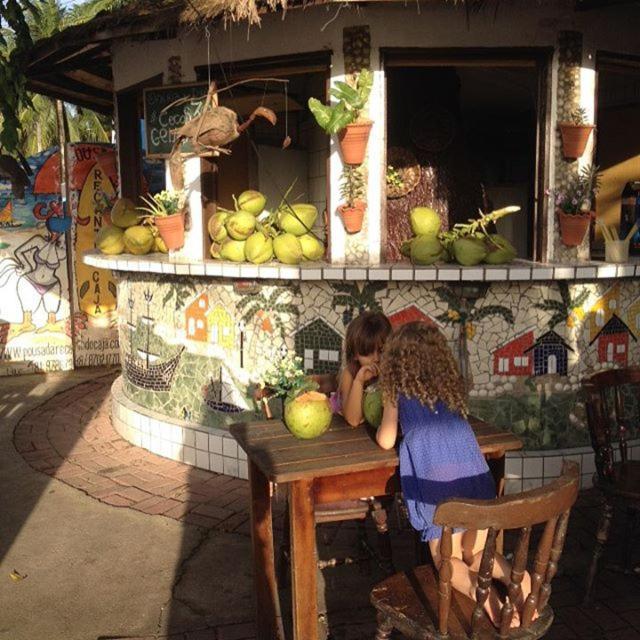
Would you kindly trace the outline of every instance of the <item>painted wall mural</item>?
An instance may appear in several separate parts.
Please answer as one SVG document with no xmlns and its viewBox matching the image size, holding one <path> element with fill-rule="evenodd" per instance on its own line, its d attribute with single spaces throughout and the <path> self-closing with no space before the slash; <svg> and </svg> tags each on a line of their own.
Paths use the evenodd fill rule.
<svg viewBox="0 0 640 640">
<path fill-rule="evenodd" d="M 383 310 L 396 325 L 418 318 L 439 325 L 454 351 L 467 366 L 472 413 L 518 433 L 530 449 L 578 446 L 589 443 L 579 383 L 588 374 L 624 363 L 640 363 L 640 330 L 628 319 L 640 313 L 640 282 L 632 280 L 578 284 L 536 283 L 488 283 L 478 286 L 429 283 L 298 283 L 289 286 L 279 282 L 242 283 L 197 278 L 126 274 L 119 285 L 119 328 L 127 359 L 139 363 L 136 370 L 125 367 L 125 393 L 137 403 L 167 415 L 213 426 L 259 417 L 252 393 L 264 368 L 288 352 L 301 356 L 305 369 L 313 374 L 339 371 L 347 318 L 369 308 Z M 160 387 L 140 384 L 140 375 L 152 376 L 152 367 L 176 365 Z M 616 309 L 591 337 L 591 323 L 599 323 L 603 300 L 612 301 L 612 289 L 617 300 Z M 637 421 L 638 398 L 628 398 Z"/>
<path fill-rule="evenodd" d="M 116 321 L 116 287 L 109 272 L 91 269 L 81 264 L 80 254 L 94 245 L 94 236 L 109 211 L 117 190 L 117 173 L 115 169 L 115 151 L 111 145 L 69 145 L 67 152 L 70 179 L 68 208 L 64 206 L 60 194 L 60 155 L 56 147 L 27 160 L 31 171 L 22 193 L 15 195 L 9 181 L 0 181 L 0 376 L 41 371 L 69 370 L 76 366 L 118 364 L 119 348 Z M 70 268 L 74 282 L 69 282 Z"/>
</svg>

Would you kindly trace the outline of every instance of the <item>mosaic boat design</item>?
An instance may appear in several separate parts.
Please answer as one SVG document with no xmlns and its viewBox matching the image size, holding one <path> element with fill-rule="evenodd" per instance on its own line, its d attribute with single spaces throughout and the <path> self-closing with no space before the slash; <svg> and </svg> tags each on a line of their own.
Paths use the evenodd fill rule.
<svg viewBox="0 0 640 640">
<path fill-rule="evenodd" d="M 169 391 L 171 387 L 175 373 L 185 348 L 183 345 L 173 358 L 166 361 L 157 363 L 158 362 L 151 363 L 151 353 L 146 359 L 141 360 L 130 354 L 125 357 L 125 373 L 128 381 L 139 388 L 157 391 Z"/>
<path fill-rule="evenodd" d="M 13 228 L 22 226 L 24 222 L 13 219 L 13 206 L 11 201 L 8 201 L 4 207 L 0 211 L 0 228 Z"/>
<path fill-rule="evenodd" d="M 212 380 L 209 388 L 209 392 L 205 398 L 205 402 L 210 410 L 221 413 L 240 413 L 249 409 L 247 402 L 240 390 L 236 387 L 222 366 L 220 372 L 220 376 L 218 380 Z"/>
</svg>

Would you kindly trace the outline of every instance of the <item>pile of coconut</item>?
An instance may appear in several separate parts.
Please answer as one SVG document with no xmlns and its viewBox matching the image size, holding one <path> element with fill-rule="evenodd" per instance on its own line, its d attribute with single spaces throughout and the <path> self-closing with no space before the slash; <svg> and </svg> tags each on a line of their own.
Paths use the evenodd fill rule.
<svg viewBox="0 0 640 640">
<path fill-rule="evenodd" d="M 285 264 L 296 265 L 304 261 L 315 261 L 321 259 L 325 252 L 325 245 L 314 232 L 313 228 L 318 216 L 318 210 L 314 205 L 303 203 L 288 204 L 285 197 L 275 211 L 266 211 L 266 198 L 259 191 L 247 190 L 234 198 L 235 210 L 220 209 L 209 221 L 208 230 L 213 243 L 210 250 L 212 258 L 237 262 L 247 261 L 256 264 L 262 264 L 275 259 Z"/>
</svg>

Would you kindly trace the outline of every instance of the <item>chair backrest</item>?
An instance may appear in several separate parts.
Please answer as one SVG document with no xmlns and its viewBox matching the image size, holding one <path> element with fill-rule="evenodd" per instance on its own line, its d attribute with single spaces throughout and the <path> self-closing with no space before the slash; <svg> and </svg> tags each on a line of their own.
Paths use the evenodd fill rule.
<svg viewBox="0 0 640 640">
<path fill-rule="evenodd" d="M 561 476 L 544 487 L 492 500 L 448 500 L 439 504 L 434 514 L 434 523 L 443 527 L 440 548 L 441 563 L 439 571 L 439 600 L 438 623 L 440 634 L 446 635 L 451 602 L 452 550 L 452 529 L 457 528 L 488 531 L 479 569 L 476 596 L 477 603 L 472 616 L 472 632 L 479 632 L 484 606 L 490 591 L 498 534 L 504 530 L 519 529 L 508 590 L 508 597 L 502 609 L 500 631 L 501 637 L 507 637 L 514 612 L 514 606 L 522 592 L 521 583 L 526 569 L 531 532 L 534 525 L 545 523 L 543 533 L 539 542 L 531 575 L 532 589 L 525 602 L 521 620 L 521 628 L 529 628 L 535 611 L 542 611 L 548 603 L 551 591 L 550 584 L 557 571 L 557 564 L 563 548 L 570 510 L 576 500 L 579 486 L 579 465 L 565 460 Z"/>
<path fill-rule="evenodd" d="M 624 406 L 623 387 L 627 385 L 640 386 L 640 368 L 627 368 L 605 371 L 594 375 L 585 382 L 583 386 L 586 398 L 587 419 L 592 445 L 595 452 L 596 469 L 601 480 L 608 480 L 612 478 L 614 460 L 612 438 L 617 438 L 621 460 L 626 463 L 628 456 L 627 444 L 629 425 L 628 421 L 629 417 L 624 414 Z"/>
</svg>

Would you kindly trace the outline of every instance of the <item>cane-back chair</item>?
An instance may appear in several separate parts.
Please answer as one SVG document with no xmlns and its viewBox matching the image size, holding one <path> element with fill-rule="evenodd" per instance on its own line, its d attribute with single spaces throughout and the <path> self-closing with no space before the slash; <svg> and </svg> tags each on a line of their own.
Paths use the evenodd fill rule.
<svg viewBox="0 0 640 640">
<path fill-rule="evenodd" d="M 622 546 L 621 568 L 626 571 L 630 570 L 631 546 L 640 515 L 640 460 L 629 460 L 627 441 L 633 418 L 625 409 L 625 393 L 636 398 L 635 407 L 640 396 L 640 368 L 626 368 L 598 373 L 591 377 L 583 386 L 586 398 L 587 417 L 592 446 L 595 453 L 596 476 L 594 484 L 604 495 L 604 504 L 598 526 L 594 551 L 587 579 L 585 601 L 589 602 L 602 553 L 608 538 L 616 503 L 626 508 L 627 522 L 625 537 Z M 617 456 L 615 445 L 617 439 Z"/>
<path fill-rule="evenodd" d="M 576 500 L 579 484 L 579 472 L 577 463 L 565 461 L 561 477 L 541 488 L 491 500 L 447 500 L 437 506 L 433 521 L 443 527 L 440 548 L 441 561 L 439 571 L 431 566 L 421 566 L 407 573 L 398 573 L 377 585 L 371 593 L 371 601 L 379 613 L 376 640 L 388 640 L 394 627 L 408 638 L 419 640 L 464 640 L 531 639 L 543 637 L 553 621 L 553 612 L 549 604 L 552 580 L 556 573 L 565 538 L 570 510 Z M 452 588 L 452 532 L 454 528 L 488 531 L 478 573 L 475 600 Z M 498 535 L 503 530 L 518 530 L 507 596 L 501 609 L 499 629 L 494 626 L 483 609 L 492 585 L 492 574 Z M 514 605 L 522 595 L 521 583 L 526 568 L 532 527 L 544 523 L 531 574 L 532 589 L 524 601 L 520 627 L 510 627 L 515 610 Z"/>
</svg>

